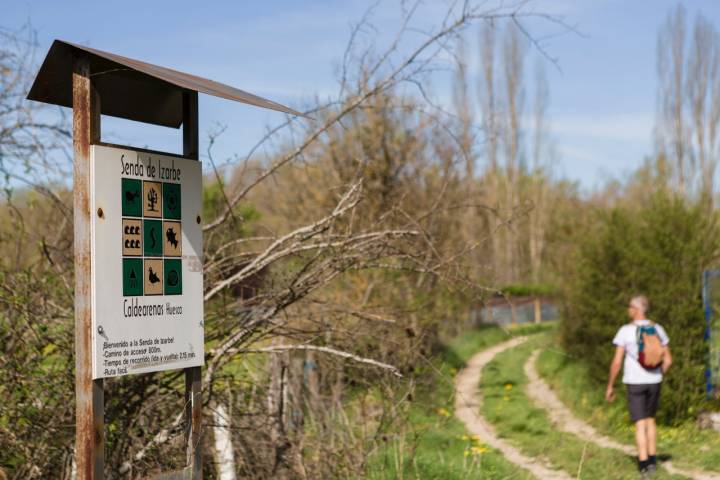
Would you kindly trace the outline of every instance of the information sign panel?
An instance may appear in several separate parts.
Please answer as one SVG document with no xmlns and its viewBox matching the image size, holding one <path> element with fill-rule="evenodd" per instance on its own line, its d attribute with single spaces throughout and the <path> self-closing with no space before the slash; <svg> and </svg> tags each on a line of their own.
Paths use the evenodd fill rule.
<svg viewBox="0 0 720 480">
<path fill-rule="evenodd" d="M 156 371 L 202 366 L 204 359 L 202 243 L 201 215 L 202 203 L 202 171 L 200 162 L 183 158 L 105 146 L 93 145 L 92 150 L 92 210 L 95 214 L 92 232 L 92 278 L 95 294 L 92 304 L 93 348 L 93 379 Z"/>
</svg>

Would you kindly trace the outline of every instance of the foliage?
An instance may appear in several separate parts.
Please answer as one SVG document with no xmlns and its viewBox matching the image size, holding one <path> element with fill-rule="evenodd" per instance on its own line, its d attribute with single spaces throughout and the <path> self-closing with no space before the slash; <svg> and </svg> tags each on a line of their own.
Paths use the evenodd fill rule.
<svg viewBox="0 0 720 480">
<path fill-rule="evenodd" d="M 510 284 L 500 288 L 500 291 L 504 294 L 514 296 L 544 296 L 548 297 L 556 294 L 558 290 L 554 285 L 548 284 Z"/>
<path fill-rule="evenodd" d="M 692 416 L 704 402 L 704 371 L 706 346 L 703 341 L 704 324 L 701 300 L 701 272 L 716 260 L 720 247 L 716 213 L 709 214 L 702 205 L 693 203 L 667 192 L 660 191 L 651 196 L 648 203 L 637 208 L 620 206 L 598 215 L 599 229 L 580 243 L 574 274 L 568 277 L 566 284 L 565 318 L 562 328 L 562 341 L 569 353 L 588 363 L 591 376 L 599 382 L 606 380 L 607 368 L 613 352 L 611 341 L 619 327 L 627 321 L 626 307 L 631 295 L 642 292 L 650 298 L 649 317 L 663 325 L 669 333 L 674 362 L 666 381 L 659 417 L 664 422 L 676 422 Z"/>
</svg>

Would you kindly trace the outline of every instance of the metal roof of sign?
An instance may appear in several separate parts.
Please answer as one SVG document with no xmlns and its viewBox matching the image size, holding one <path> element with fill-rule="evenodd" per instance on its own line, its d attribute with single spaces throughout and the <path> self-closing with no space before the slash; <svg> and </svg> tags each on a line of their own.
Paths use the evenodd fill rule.
<svg viewBox="0 0 720 480">
<path fill-rule="evenodd" d="M 72 75 L 74 54 L 84 53 L 90 56 L 90 72 L 94 85 L 101 97 L 101 114 L 153 124 L 177 128 L 182 124 L 183 91 L 194 91 L 293 115 L 305 116 L 299 112 L 280 104 L 224 84 L 186 73 L 60 40 L 55 39 L 37 75 L 27 98 L 31 100 L 68 107 L 72 107 Z"/>
</svg>

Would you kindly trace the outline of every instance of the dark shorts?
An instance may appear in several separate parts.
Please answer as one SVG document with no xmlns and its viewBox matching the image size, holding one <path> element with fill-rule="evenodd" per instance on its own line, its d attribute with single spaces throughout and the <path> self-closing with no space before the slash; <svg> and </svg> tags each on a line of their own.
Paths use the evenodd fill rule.
<svg viewBox="0 0 720 480">
<path fill-rule="evenodd" d="M 634 422 L 650 417 L 655 418 L 660 394 L 661 386 L 660 382 L 655 384 L 627 384 L 628 399 L 628 403 L 631 419 Z"/>
</svg>

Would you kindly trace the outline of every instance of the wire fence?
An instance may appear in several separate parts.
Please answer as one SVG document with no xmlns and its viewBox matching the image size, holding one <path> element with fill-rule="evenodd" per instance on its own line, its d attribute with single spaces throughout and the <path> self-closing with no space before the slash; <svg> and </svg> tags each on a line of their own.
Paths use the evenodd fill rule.
<svg viewBox="0 0 720 480">
<path fill-rule="evenodd" d="M 523 324 L 556 320 L 559 316 L 559 310 L 556 304 L 549 300 L 523 297 L 516 299 L 505 299 L 491 300 L 485 307 L 470 310 L 470 323 L 475 326 L 486 324 L 495 324 L 502 325 Z"/>
</svg>

